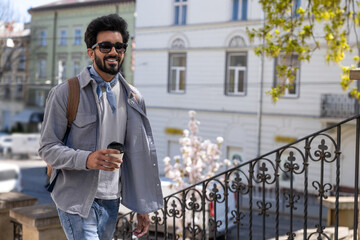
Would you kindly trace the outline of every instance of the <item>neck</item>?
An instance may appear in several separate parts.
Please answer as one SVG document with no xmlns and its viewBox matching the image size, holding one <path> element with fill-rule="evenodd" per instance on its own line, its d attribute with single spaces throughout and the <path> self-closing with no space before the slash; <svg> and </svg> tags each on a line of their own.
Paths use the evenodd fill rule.
<svg viewBox="0 0 360 240">
<path fill-rule="evenodd" d="M 104 81 L 109 82 L 117 75 L 114 75 L 104 72 L 97 68 L 96 64 L 94 64 L 94 67 L 96 71 Z"/>
</svg>

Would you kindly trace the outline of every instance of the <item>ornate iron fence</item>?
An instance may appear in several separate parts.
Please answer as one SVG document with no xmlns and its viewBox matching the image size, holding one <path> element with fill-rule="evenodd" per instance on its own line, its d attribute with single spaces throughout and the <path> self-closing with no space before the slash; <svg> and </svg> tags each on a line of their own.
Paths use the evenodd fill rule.
<svg viewBox="0 0 360 240">
<path fill-rule="evenodd" d="M 13 240 L 21 240 L 23 239 L 22 235 L 23 237 L 22 230 L 22 225 L 19 223 L 15 221 L 11 221 L 13 224 Z"/>
<path fill-rule="evenodd" d="M 204 181 L 172 194 L 164 198 L 164 208 L 150 214 L 151 224 L 148 239 L 285 239 L 294 239 L 299 236 L 303 239 L 339 239 L 339 227 L 344 224 L 339 220 L 340 202 L 342 195 L 350 196 L 353 202 L 352 227 L 353 231 L 348 231 L 353 239 L 357 239 L 358 213 L 359 153 L 360 115 L 346 120 L 300 139 L 226 171 Z M 132 212 L 119 217 L 114 239 L 133 239 L 132 232 L 136 225 L 135 213 Z M 334 199 L 334 216 L 328 216 L 324 203 L 330 199 Z M 333 222 L 329 221 L 331 217 Z"/>
</svg>

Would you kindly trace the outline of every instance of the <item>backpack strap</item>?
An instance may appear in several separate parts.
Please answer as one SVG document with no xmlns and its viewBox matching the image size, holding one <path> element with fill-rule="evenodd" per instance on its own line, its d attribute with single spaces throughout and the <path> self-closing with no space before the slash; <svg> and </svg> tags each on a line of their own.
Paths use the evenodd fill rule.
<svg viewBox="0 0 360 240">
<path fill-rule="evenodd" d="M 67 128 L 70 129 L 73 121 L 77 118 L 76 117 L 79 101 L 80 95 L 80 88 L 78 79 L 76 76 L 72 78 L 68 80 L 67 79 L 69 90 L 69 94 L 68 98 L 67 111 L 66 116 L 68 121 Z"/>
<path fill-rule="evenodd" d="M 75 77 L 68 79 L 67 81 L 69 89 L 69 93 L 67 107 L 67 111 L 66 115 L 68 123 L 67 124 L 67 128 L 64 137 L 63 141 L 65 142 L 66 141 L 71 128 L 72 123 L 76 118 L 80 95 L 80 88 L 78 79 L 75 75 Z M 51 193 L 53 189 L 60 171 L 61 170 L 57 169 L 56 174 L 52 182 L 50 182 L 46 185 L 46 189 Z M 47 165 L 47 169 L 46 174 L 47 172 L 48 177 L 50 177 L 52 173 L 53 168 L 49 165 Z"/>
</svg>

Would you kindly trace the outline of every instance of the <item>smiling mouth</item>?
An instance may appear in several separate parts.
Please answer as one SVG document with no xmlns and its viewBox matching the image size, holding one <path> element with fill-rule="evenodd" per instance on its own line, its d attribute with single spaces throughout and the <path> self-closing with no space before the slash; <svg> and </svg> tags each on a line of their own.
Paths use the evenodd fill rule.
<svg viewBox="0 0 360 240">
<path fill-rule="evenodd" d="M 109 56 L 104 59 L 104 60 L 109 62 L 112 63 L 116 63 L 120 61 L 120 58 L 116 56 Z"/>
<path fill-rule="evenodd" d="M 112 63 L 118 63 L 118 60 L 116 59 L 106 59 L 107 62 Z"/>
</svg>

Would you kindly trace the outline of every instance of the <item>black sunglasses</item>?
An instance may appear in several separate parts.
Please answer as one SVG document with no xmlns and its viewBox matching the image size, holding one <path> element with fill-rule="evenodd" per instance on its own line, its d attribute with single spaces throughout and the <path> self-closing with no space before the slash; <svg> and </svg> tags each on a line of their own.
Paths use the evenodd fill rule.
<svg viewBox="0 0 360 240">
<path fill-rule="evenodd" d="M 127 43 L 123 43 L 119 42 L 114 43 L 114 44 L 110 42 L 103 42 L 99 43 L 96 43 L 90 48 L 94 50 L 98 45 L 99 47 L 100 52 L 105 53 L 109 53 L 112 49 L 114 46 L 117 53 L 126 53 Z"/>
</svg>

